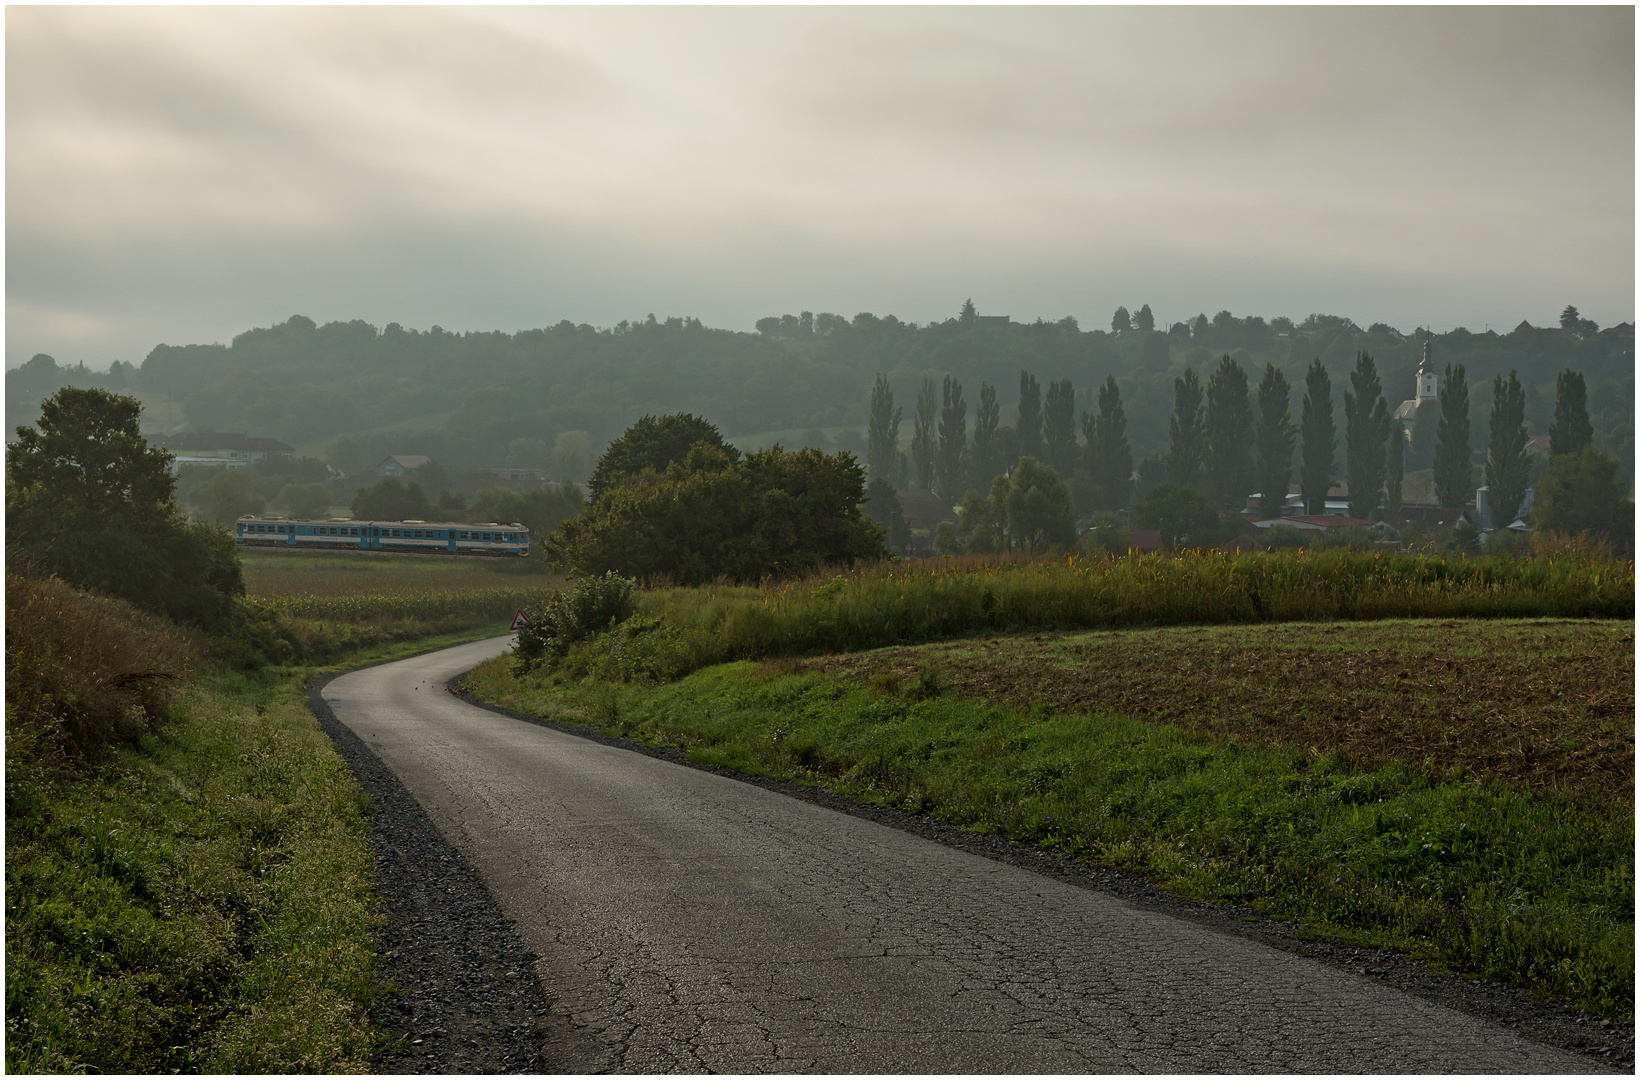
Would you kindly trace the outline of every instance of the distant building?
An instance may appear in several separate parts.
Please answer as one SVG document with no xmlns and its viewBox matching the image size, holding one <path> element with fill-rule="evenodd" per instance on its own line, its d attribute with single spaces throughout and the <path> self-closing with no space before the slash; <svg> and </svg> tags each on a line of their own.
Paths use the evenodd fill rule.
<svg viewBox="0 0 1640 1080">
<path fill-rule="evenodd" d="M 1410 429 L 1419 407 L 1426 403 L 1438 401 L 1440 376 L 1431 356 L 1431 339 L 1425 339 L 1420 365 L 1418 371 L 1414 398 L 1405 400 L 1395 411 L 1394 418 L 1402 424 L 1407 433 L 1406 437 L 1410 438 Z"/>
<path fill-rule="evenodd" d="M 975 324 L 979 327 L 998 327 L 1008 325 L 1011 321 L 1011 317 L 1006 315 L 975 315 Z"/>
<path fill-rule="evenodd" d="M 188 432 L 169 434 L 149 434 L 143 436 L 150 445 L 170 452 L 175 457 L 171 467 L 174 474 L 183 465 L 236 469 L 246 468 L 267 458 L 294 459 L 296 449 L 276 439 L 246 436 L 239 433 Z"/>
<path fill-rule="evenodd" d="M 424 455 L 390 455 L 375 467 L 371 472 L 384 477 L 402 477 L 413 473 L 417 468 L 430 462 L 431 458 Z"/>
<path fill-rule="evenodd" d="M 1376 523 L 1367 520 L 1356 518 L 1343 514 L 1326 514 L 1322 515 L 1306 515 L 1257 520 L 1250 523 L 1255 527 L 1265 529 L 1281 526 L 1287 526 L 1304 531 L 1333 532 L 1353 527 L 1368 528 Z"/>
</svg>

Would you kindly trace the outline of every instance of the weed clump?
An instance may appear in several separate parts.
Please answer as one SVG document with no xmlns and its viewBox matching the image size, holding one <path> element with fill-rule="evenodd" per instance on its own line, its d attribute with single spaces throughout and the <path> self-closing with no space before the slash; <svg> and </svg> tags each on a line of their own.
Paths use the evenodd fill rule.
<svg viewBox="0 0 1640 1080">
<path fill-rule="evenodd" d="M 555 590 L 541 606 L 528 614 L 529 624 L 520 631 L 514 656 L 519 673 L 527 672 L 550 658 L 562 658 L 577 644 L 598 633 L 610 630 L 632 616 L 637 611 L 633 595 L 635 581 L 610 571 L 599 577 L 586 577 L 567 589 Z"/>
</svg>

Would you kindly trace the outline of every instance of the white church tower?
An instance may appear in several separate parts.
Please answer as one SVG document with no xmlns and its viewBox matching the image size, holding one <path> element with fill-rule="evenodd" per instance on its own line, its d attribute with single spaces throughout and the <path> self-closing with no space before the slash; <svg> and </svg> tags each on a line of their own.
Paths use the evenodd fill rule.
<svg viewBox="0 0 1640 1080">
<path fill-rule="evenodd" d="M 1427 401 L 1438 399 L 1439 376 L 1431 356 L 1431 341 L 1427 338 L 1424 343 L 1417 381 L 1416 402 L 1420 405 Z"/>
<path fill-rule="evenodd" d="M 1410 430 L 1418 408 L 1426 403 L 1435 402 L 1439 395 L 1440 375 L 1431 356 L 1431 340 L 1426 338 L 1423 347 L 1421 363 L 1418 369 L 1415 397 L 1404 401 L 1395 411 L 1394 416 L 1403 426 L 1405 437 L 1410 440 L 1411 434 Z"/>
</svg>

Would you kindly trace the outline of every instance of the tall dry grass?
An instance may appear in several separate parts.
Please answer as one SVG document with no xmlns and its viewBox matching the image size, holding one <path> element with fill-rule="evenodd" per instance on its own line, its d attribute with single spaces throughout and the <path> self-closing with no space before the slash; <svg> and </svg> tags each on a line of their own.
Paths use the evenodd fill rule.
<svg viewBox="0 0 1640 1080">
<path fill-rule="evenodd" d="M 177 688 L 192 674 L 196 652 L 191 639 L 168 620 L 140 611 L 124 601 L 89 594 L 51 577 L 24 576 L 8 569 L 5 580 L 5 689 L 8 756 L 15 758 L 58 752 L 88 757 L 115 741 L 130 741 L 161 722 Z"/>
<path fill-rule="evenodd" d="M 1282 552 L 1130 554 L 1124 557 L 1077 556 L 1034 560 L 1018 557 L 973 557 L 862 568 L 753 588 L 650 589 L 640 597 L 641 620 L 591 643 L 569 665 L 610 675 L 667 679 L 728 660 L 860 650 L 986 633 L 1138 626 L 1405 618 L 1634 617 L 1634 563 L 1579 549 L 1525 558 L 1476 558 L 1302 549 Z"/>
</svg>

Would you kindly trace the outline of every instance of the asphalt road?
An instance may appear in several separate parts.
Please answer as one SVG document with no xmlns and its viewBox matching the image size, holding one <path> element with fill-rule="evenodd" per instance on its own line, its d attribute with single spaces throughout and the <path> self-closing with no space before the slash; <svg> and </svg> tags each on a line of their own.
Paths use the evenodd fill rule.
<svg viewBox="0 0 1640 1080">
<path fill-rule="evenodd" d="M 1587 1072 L 1597 1064 L 1349 972 L 734 780 L 604 745 L 472 707 L 446 691 L 448 680 L 511 645 L 499 637 L 341 676 L 323 691 L 336 716 L 397 774 L 444 834 L 469 859 L 539 961 L 538 975 L 561 1020 L 551 1053 L 565 1071 L 898 1072 Z"/>
</svg>

